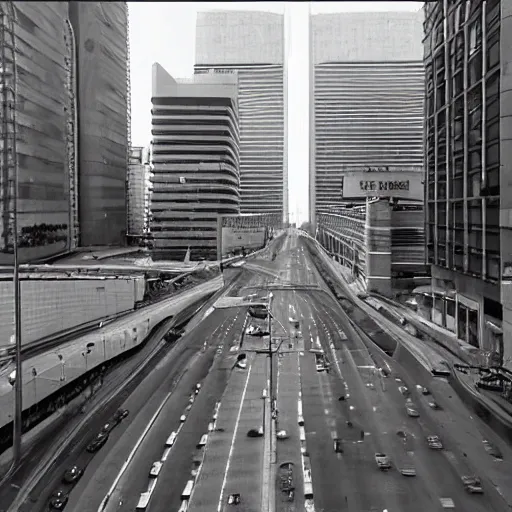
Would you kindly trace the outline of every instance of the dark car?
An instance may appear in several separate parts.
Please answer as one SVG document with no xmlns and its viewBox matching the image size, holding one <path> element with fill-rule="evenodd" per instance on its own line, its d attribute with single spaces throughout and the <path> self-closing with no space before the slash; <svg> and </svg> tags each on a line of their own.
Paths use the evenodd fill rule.
<svg viewBox="0 0 512 512">
<path fill-rule="evenodd" d="M 129 412 L 127 409 L 120 409 L 118 410 L 117 410 L 114 416 L 114 421 L 116 424 L 120 422 L 128 416 Z"/>
<path fill-rule="evenodd" d="M 69 499 L 69 495 L 62 490 L 58 490 L 53 492 L 50 501 L 50 509 L 59 510 L 63 510 L 65 507 Z"/>
<path fill-rule="evenodd" d="M 109 436 L 108 433 L 104 432 L 100 432 L 89 444 L 86 449 L 88 452 L 93 453 L 99 450 L 107 441 Z"/>
<path fill-rule="evenodd" d="M 83 474 L 83 470 L 76 466 L 73 466 L 65 472 L 62 479 L 63 483 L 73 483 L 79 480 L 80 478 Z"/>
</svg>

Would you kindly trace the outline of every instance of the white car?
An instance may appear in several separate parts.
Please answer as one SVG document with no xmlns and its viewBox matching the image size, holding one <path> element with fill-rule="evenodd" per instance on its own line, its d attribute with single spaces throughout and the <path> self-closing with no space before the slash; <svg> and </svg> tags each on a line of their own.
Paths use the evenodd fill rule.
<svg viewBox="0 0 512 512">
<path fill-rule="evenodd" d="M 286 431 L 287 430 L 279 430 L 276 435 L 277 439 L 283 440 L 288 438 L 289 437 Z"/>
<path fill-rule="evenodd" d="M 400 473 L 404 476 L 406 476 L 411 477 L 416 476 L 416 472 L 415 468 L 411 466 L 406 466 L 408 467 L 403 467 L 400 471 Z"/>
<path fill-rule="evenodd" d="M 405 386 L 399 386 L 398 388 L 400 392 L 403 396 L 409 396 L 409 389 Z"/>
<path fill-rule="evenodd" d="M 163 465 L 163 463 L 159 461 L 155 462 L 154 462 L 150 471 L 150 477 L 158 477 L 159 474 Z"/>
<path fill-rule="evenodd" d="M 186 415 L 182 415 L 180 418 L 180 422 L 182 423 L 186 421 Z"/>
<path fill-rule="evenodd" d="M 466 491 L 472 494 L 483 494 L 483 490 L 480 478 L 473 476 L 462 476 L 462 481 Z"/>
<path fill-rule="evenodd" d="M 406 407 L 406 411 L 408 415 L 408 416 L 416 418 L 417 417 L 419 417 L 419 413 L 415 407 L 411 405 Z"/>
<path fill-rule="evenodd" d="M 377 465 L 379 469 L 383 470 L 387 470 L 391 468 L 391 465 L 389 459 L 385 454 L 381 453 L 375 453 L 375 460 Z"/>
<path fill-rule="evenodd" d="M 431 449 L 435 449 L 439 450 L 443 449 L 443 447 L 442 443 L 437 435 L 429 435 L 431 436 L 427 436 L 427 441 L 428 445 Z"/>
<path fill-rule="evenodd" d="M 418 391 L 422 393 L 424 395 L 429 395 L 430 393 L 428 389 L 427 388 L 420 385 L 417 385 L 416 387 Z"/>
<path fill-rule="evenodd" d="M 237 367 L 241 369 L 246 369 L 247 367 L 247 363 L 243 360 L 242 360 L 237 363 Z"/>
</svg>

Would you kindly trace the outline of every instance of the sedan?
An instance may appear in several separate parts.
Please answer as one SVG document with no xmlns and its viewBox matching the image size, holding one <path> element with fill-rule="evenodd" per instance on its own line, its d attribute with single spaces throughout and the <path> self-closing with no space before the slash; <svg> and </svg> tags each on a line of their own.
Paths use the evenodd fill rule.
<svg viewBox="0 0 512 512">
<path fill-rule="evenodd" d="M 437 435 L 432 435 L 427 437 L 427 441 L 428 445 L 431 449 L 435 449 L 439 450 L 443 449 L 443 447 L 442 443 Z"/>
<path fill-rule="evenodd" d="M 127 409 L 120 409 L 118 410 L 117 410 L 113 418 L 115 423 L 117 424 L 119 423 L 128 416 L 129 412 Z"/>
<path fill-rule="evenodd" d="M 421 392 L 425 396 L 430 394 L 429 390 L 427 388 L 420 385 L 417 385 L 416 387 L 420 393 Z"/>
<path fill-rule="evenodd" d="M 405 386 L 399 386 L 398 388 L 400 392 L 403 396 L 409 396 L 410 393 L 408 388 Z"/>
<path fill-rule="evenodd" d="M 93 453 L 99 450 L 107 441 L 109 436 L 108 433 L 102 432 L 100 432 L 89 444 L 86 449 L 88 452 Z"/>
<path fill-rule="evenodd" d="M 61 490 L 57 490 L 52 493 L 50 500 L 50 509 L 59 510 L 63 510 L 65 507 L 69 499 L 69 495 Z"/>
<path fill-rule="evenodd" d="M 406 406 L 406 411 L 409 417 L 419 417 L 419 413 L 416 408 L 413 407 L 415 406 L 408 406 L 407 408 Z"/>
<path fill-rule="evenodd" d="M 150 470 L 149 476 L 154 478 L 158 476 L 161 470 L 163 464 L 159 461 L 155 462 L 154 462 Z"/>
<path fill-rule="evenodd" d="M 473 476 L 462 476 L 462 481 L 465 488 L 468 493 L 475 494 L 483 494 L 483 490 L 480 478 Z"/>
<path fill-rule="evenodd" d="M 73 466 L 65 472 L 62 479 L 63 483 L 65 483 L 69 484 L 78 481 L 83 474 L 83 470 L 76 466 Z"/>
<path fill-rule="evenodd" d="M 387 470 L 391 468 L 391 465 L 389 459 L 385 454 L 381 453 L 376 453 L 375 456 L 375 460 L 377 465 L 379 469 L 383 470 Z"/>
</svg>

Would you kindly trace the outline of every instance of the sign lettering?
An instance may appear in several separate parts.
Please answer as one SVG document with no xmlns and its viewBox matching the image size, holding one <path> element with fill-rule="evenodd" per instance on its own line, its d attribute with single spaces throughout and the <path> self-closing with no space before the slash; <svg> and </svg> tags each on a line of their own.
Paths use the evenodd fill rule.
<svg viewBox="0 0 512 512">
<path fill-rule="evenodd" d="M 360 191 L 378 191 L 409 191 L 410 187 L 410 183 L 409 180 L 397 181 L 399 180 L 391 181 L 376 181 L 360 180 Z"/>
</svg>

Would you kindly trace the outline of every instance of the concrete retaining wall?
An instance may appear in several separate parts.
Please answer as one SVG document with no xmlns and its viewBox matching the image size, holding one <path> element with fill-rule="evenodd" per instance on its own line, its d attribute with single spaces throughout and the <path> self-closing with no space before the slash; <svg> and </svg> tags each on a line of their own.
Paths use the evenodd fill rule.
<svg viewBox="0 0 512 512">
<path fill-rule="evenodd" d="M 133 310 L 135 302 L 143 299 L 144 277 L 132 279 L 113 279 L 25 280 L 21 282 L 22 306 L 22 343 L 25 345 L 96 320 Z M 0 346 L 10 345 L 13 332 L 14 316 L 13 281 L 0 281 Z"/>
</svg>

